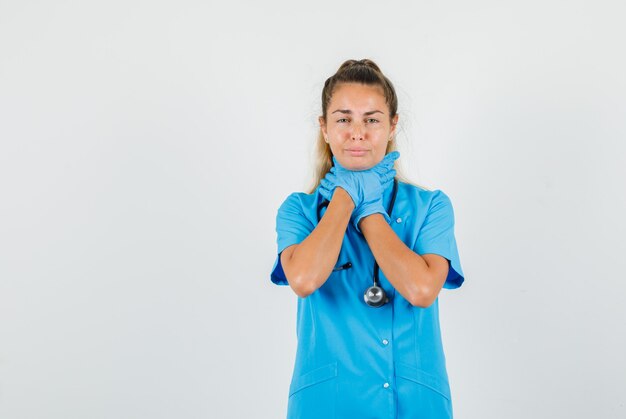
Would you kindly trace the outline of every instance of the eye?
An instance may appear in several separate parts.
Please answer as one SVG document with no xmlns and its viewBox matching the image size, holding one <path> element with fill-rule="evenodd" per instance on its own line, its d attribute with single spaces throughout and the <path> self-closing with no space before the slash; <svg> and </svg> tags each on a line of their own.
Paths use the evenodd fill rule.
<svg viewBox="0 0 626 419">
<path fill-rule="evenodd" d="M 349 120 L 346 118 L 340 118 L 340 119 L 336 121 L 339 123 L 347 122 Z"/>
<path fill-rule="evenodd" d="M 367 121 L 367 123 L 377 123 L 380 121 L 374 118 L 369 118 L 365 121 Z"/>
</svg>

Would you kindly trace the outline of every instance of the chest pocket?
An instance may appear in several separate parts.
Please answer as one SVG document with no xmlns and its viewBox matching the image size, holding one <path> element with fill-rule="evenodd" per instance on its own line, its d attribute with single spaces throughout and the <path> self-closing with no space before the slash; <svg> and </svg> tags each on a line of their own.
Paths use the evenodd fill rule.
<svg viewBox="0 0 626 419">
<path fill-rule="evenodd" d="M 324 283 L 319 289 L 319 293 L 329 299 L 328 301 L 334 301 L 339 296 L 346 295 L 349 281 L 348 277 L 354 269 L 351 262 L 343 260 L 337 263 Z"/>
<path fill-rule="evenodd" d="M 352 263 L 350 262 L 345 262 L 347 263 L 337 264 L 333 270 L 333 272 L 341 271 L 343 270 L 352 268 Z"/>
</svg>

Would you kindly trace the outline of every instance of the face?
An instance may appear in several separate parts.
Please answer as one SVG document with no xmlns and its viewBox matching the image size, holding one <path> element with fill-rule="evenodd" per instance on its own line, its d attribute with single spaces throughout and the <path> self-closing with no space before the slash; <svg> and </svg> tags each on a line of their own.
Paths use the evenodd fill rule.
<svg viewBox="0 0 626 419">
<path fill-rule="evenodd" d="M 337 86 L 328 105 L 326 118 L 320 117 L 319 122 L 326 141 L 329 145 L 333 154 L 341 166 L 350 170 L 366 170 L 376 165 L 384 158 L 387 145 L 394 135 L 398 118 L 397 114 L 391 121 L 382 88 L 358 83 L 344 83 Z"/>
</svg>

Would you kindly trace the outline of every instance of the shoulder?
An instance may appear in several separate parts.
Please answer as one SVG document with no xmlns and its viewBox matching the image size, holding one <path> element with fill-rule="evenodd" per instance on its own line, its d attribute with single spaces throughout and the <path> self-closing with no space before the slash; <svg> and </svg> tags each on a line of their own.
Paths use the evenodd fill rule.
<svg viewBox="0 0 626 419">
<path fill-rule="evenodd" d="M 285 198 L 280 206 L 279 210 L 283 209 L 298 208 L 306 209 L 307 208 L 316 207 L 319 199 L 319 195 L 316 189 L 313 193 L 309 194 L 302 192 L 292 192 Z"/>
<path fill-rule="evenodd" d="M 435 205 L 452 205 L 449 197 L 445 192 L 440 189 L 431 189 L 406 181 L 398 181 L 398 192 L 402 197 L 410 202 L 415 203 L 420 207 L 424 207 L 429 208 Z"/>
<path fill-rule="evenodd" d="M 297 192 L 292 192 L 284 199 L 277 212 L 277 218 L 282 219 L 292 218 L 295 219 L 307 219 L 309 223 L 316 224 L 317 222 L 318 207 L 322 199 L 323 199 L 316 189 L 313 193 Z"/>
</svg>

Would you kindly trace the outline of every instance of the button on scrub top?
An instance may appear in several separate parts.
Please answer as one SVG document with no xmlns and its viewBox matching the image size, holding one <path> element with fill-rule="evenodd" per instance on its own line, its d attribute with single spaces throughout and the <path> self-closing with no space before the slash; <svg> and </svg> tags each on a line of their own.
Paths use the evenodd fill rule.
<svg viewBox="0 0 626 419">
<path fill-rule="evenodd" d="M 390 302 L 379 308 L 370 307 L 363 300 L 363 292 L 373 284 L 374 257 L 364 237 L 349 222 L 335 269 L 320 288 L 305 298 L 298 297 L 297 316 L 297 350 L 288 399 L 288 418 L 308 419 L 331 418 L 452 418 L 452 403 L 439 325 L 438 298 L 427 308 L 414 307 L 394 289 L 381 269 L 379 273 L 380 283 L 390 298 Z M 420 255 L 432 253 L 445 257 L 451 266 L 443 288 L 458 288 L 464 281 L 454 234 L 454 216 L 450 198 L 440 190 L 429 191 L 408 183 L 398 182 L 397 198 L 391 215 L 391 228 L 406 245 Z M 280 253 L 288 246 L 300 243 L 310 234 L 318 223 L 317 208 L 324 199 L 317 188 L 313 194 L 291 193 L 279 207 L 276 222 L 278 255 L 271 273 L 272 282 L 279 285 L 288 285 L 280 260 Z M 383 193 L 383 207 L 388 208 L 393 187 L 392 183 Z M 341 269 L 346 262 L 351 262 L 351 268 Z"/>
</svg>

